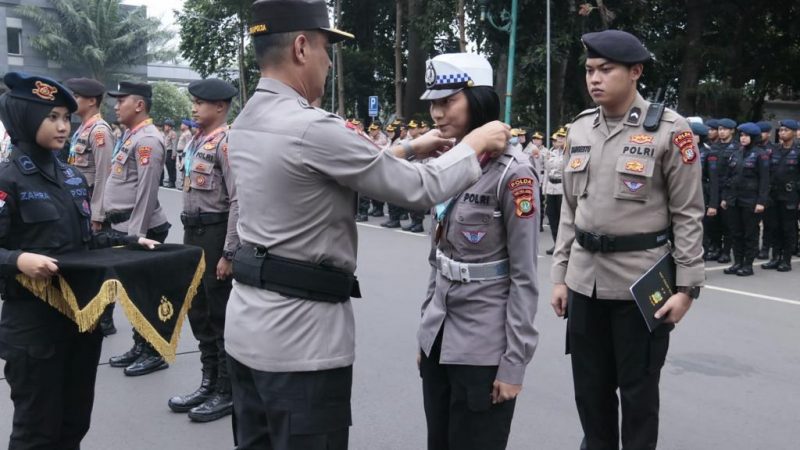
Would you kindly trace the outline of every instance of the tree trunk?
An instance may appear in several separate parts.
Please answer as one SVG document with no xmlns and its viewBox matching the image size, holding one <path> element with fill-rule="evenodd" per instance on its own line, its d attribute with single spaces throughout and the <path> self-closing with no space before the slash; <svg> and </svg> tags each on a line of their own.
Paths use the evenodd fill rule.
<svg viewBox="0 0 800 450">
<path fill-rule="evenodd" d="M 427 105 L 419 99 L 425 88 L 425 70 L 426 52 L 421 46 L 421 39 L 420 32 L 417 28 L 415 22 L 410 19 L 422 16 L 422 0 L 407 0 L 408 4 L 408 13 L 406 17 L 408 26 L 408 54 L 407 77 L 404 112 L 407 118 L 412 118 L 416 114 L 424 113 L 427 109 Z"/>
<path fill-rule="evenodd" d="M 459 48 L 462 53 L 466 52 L 466 45 L 467 43 L 465 33 L 465 4 L 464 0 L 458 0 L 456 6 L 456 14 L 458 26 L 459 34 Z"/>
<path fill-rule="evenodd" d="M 684 45 L 684 52 L 679 87 L 678 112 L 685 115 L 693 115 L 696 111 L 696 101 L 700 67 L 703 61 L 701 61 L 702 37 L 705 2 L 693 0 L 686 0 L 687 16 L 687 22 Z"/>
<path fill-rule="evenodd" d="M 396 1 L 395 43 L 395 114 L 397 118 L 403 118 L 403 64 L 402 57 L 403 11 L 403 1 Z"/>
<path fill-rule="evenodd" d="M 345 117 L 345 98 L 343 61 L 342 48 L 342 44 L 336 44 L 336 50 L 335 55 L 336 59 L 337 99 L 337 109 L 336 114 L 341 117 Z M 336 0 L 335 9 L 335 21 L 337 28 L 341 21 L 341 0 Z"/>
</svg>

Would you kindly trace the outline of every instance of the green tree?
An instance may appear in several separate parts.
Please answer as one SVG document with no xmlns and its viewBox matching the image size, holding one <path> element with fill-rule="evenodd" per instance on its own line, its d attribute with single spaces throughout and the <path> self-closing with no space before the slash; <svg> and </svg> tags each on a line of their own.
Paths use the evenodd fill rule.
<svg viewBox="0 0 800 450">
<path fill-rule="evenodd" d="M 152 105 L 150 114 L 156 123 L 160 123 L 167 119 L 171 119 L 177 123 L 183 118 L 189 117 L 191 110 L 191 101 L 187 93 L 183 90 L 172 84 L 165 82 L 158 82 L 152 85 L 153 90 Z"/>
<path fill-rule="evenodd" d="M 50 59 L 68 67 L 82 68 L 85 74 L 106 83 L 118 78 L 129 67 L 154 59 L 166 60 L 175 53 L 165 50 L 164 45 L 170 36 L 157 19 L 146 17 L 145 9 L 122 7 L 120 0 L 49 0 L 54 9 L 43 9 L 37 6 L 25 5 L 16 8 L 21 16 L 34 22 L 41 30 L 32 39 L 32 46 Z"/>
</svg>

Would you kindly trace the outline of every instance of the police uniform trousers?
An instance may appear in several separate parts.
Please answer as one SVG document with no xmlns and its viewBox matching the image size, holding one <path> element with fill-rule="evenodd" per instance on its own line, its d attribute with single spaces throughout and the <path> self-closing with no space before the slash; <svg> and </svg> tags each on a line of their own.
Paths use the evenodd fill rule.
<svg viewBox="0 0 800 450">
<path fill-rule="evenodd" d="M 91 416 L 93 406 L 97 368 L 100 356 L 103 336 L 98 327 L 94 332 L 80 333 L 75 324 L 62 316 L 52 328 L 60 329 L 57 341 L 48 343 L 41 342 L 19 345 L 0 342 L 0 358 L 5 360 L 4 375 L 9 386 L 14 407 L 11 432 L 8 450 L 79 450 L 81 441 L 90 428 Z M 7 299 L 6 302 L 43 302 L 38 299 Z M 42 304 L 46 309 L 51 306 Z"/>
<path fill-rule="evenodd" d="M 621 402 L 622 416 L 621 437 L 623 449 L 637 450 L 656 449 L 659 420 L 659 388 L 660 372 L 666 357 L 672 325 L 663 325 L 650 333 L 634 301 L 597 299 L 595 295 L 591 297 L 569 290 L 568 295 L 567 350 L 571 357 L 576 404 L 584 434 L 584 442 L 580 449 L 591 450 L 619 450 L 620 435 L 618 410 Z"/>
<path fill-rule="evenodd" d="M 733 241 L 731 221 L 735 215 L 732 211 L 733 207 L 729 205 L 728 209 L 719 208 L 718 212 L 720 224 L 720 237 L 722 253 L 728 255 L 731 253 L 733 246 Z"/>
<path fill-rule="evenodd" d="M 728 216 L 734 255 L 736 259 L 748 264 L 752 263 L 758 253 L 759 229 L 758 225 L 761 214 L 755 214 L 753 205 L 744 206 L 736 205 L 728 208 L 729 216 Z"/>
<path fill-rule="evenodd" d="M 546 204 L 545 209 L 554 244 L 556 241 L 558 228 L 560 221 L 560 215 L 563 195 L 552 195 L 548 194 L 546 197 Z"/>
<path fill-rule="evenodd" d="M 784 201 L 773 199 L 771 205 L 765 211 L 765 225 L 767 225 L 765 232 L 769 234 L 772 238 L 772 247 L 776 253 L 782 251 L 785 258 L 792 254 L 795 250 L 797 245 L 798 231 L 798 212 L 796 204 L 790 204 Z"/>
<path fill-rule="evenodd" d="M 368 215 L 371 203 L 371 199 L 359 193 L 358 198 L 358 204 L 357 213 L 360 215 Z"/>
<path fill-rule="evenodd" d="M 250 368 L 229 355 L 228 360 L 233 390 L 237 450 L 344 450 L 348 449 L 349 427 L 352 423 L 350 404 L 352 381 L 352 366 L 326 370 L 306 372 L 264 372 Z"/>
<path fill-rule="evenodd" d="M 231 279 L 218 280 L 216 276 L 217 263 L 222 258 L 227 230 L 227 222 L 221 222 L 216 224 L 199 226 L 184 226 L 184 244 L 198 246 L 203 249 L 206 265 L 201 284 L 188 315 L 192 331 L 199 344 L 200 356 L 203 372 L 209 379 L 217 381 L 217 390 L 229 393 L 230 387 L 224 345 L 224 329 L 226 305 L 232 288 Z"/>
<path fill-rule="evenodd" d="M 177 177 L 176 166 L 176 160 L 172 158 L 175 152 L 172 150 L 167 150 L 165 157 L 165 166 L 169 184 L 174 187 L 176 182 Z"/>
<path fill-rule="evenodd" d="M 400 220 L 400 217 L 405 213 L 404 209 L 398 206 L 397 206 L 390 203 L 389 202 L 388 207 L 389 218 L 393 220 Z"/>
<path fill-rule="evenodd" d="M 443 326 L 428 356 L 421 352 L 420 373 L 422 380 L 423 398 L 427 424 L 427 450 L 502 450 L 506 448 L 515 407 L 516 399 L 492 405 L 491 394 L 497 372 L 498 366 L 481 366 L 446 364 L 440 364 L 440 357 Z"/>
<path fill-rule="evenodd" d="M 372 208 L 373 208 L 377 211 L 383 212 L 384 208 L 385 202 L 380 201 L 373 199 L 371 201 Z"/>
</svg>

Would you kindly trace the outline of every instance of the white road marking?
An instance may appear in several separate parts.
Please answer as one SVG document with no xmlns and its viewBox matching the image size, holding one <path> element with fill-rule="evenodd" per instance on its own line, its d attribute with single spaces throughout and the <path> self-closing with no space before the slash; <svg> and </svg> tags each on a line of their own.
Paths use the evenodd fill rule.
<svg viewBox="0 0 800 450">
<path fill-rule="evenodd" d="M 757 298 L 782 303 L 791 304 L 796 306 L 800 306 L 800 300 L 794 300 L 760 294 L 743 291 L 715 286 L 709 285 L 705 285 L 702 289 L 708 289 L 712 290 Z"/>
</svg>

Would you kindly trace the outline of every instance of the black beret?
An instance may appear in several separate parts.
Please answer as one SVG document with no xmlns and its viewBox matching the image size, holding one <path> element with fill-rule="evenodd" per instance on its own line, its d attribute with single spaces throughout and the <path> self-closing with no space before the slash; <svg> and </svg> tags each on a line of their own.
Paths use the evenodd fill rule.
<svg viewBox="0 0 800 450">
<path fill-rule="evenodd" d="M 119 83 L 118 91 L 109 92 L 108 95 L 112 97 L 123 97 L 131 95 L 137 95 L 143 97 L 152 98 L 152 87 L 146 83 L 140 83 L 123 81 Z"/>
<path fill-rule="evenodd" d="M 97 97 L 103 95 L 106 90 L 104 85 L 97 80 L 86 78 L 73 78 L 65 81 L 64 84 L 76 95 L 84 97 Z"/>
<path fill-rule="evenodd" d="M 718 120 L 718 127 L 730 129 L 735 129 L 737 125 L 737 123 L 733 120 L 729 118 L 723 118 Z"/>
<path fill-rule="evenodd" d="M 174 127 L 174 121 L 171 119 L 167 119 L 164 121 L 164 125 L 168 125 L 169 126 Z"/>
<path fill-rule="evenodd" d="M 762 133 L 764 132 L 768 132 L 772 130 L 772 126 L 770 122 L 766 121 L 760 121 L 755 124 L 760 128 Z"/>
<path fill-rule="evenodd" d="M 237 95 L 237 89 L 231 84 L 220 79 L 206 79 L 191 82 L 188 87 L 188 90 L 190 94 L 199 99 L 209 101 L 228 101 Z"/>
<path fill-rule="evenodd" d="M 691 130 L 695 135 L 700 136 L 707 136 L 708 134 L 709 127 L 706 125 L 702 123 L 696 122 L 691 122 L 690 125 Z"/>
<path fill-rule="evenodd" d="M 320 30 L 327 33 L 331 43 L 354 38 L 352 34 L 336 29 L 331 27 L 328 14 L 328 9 L 325 0 L 256 0 L 252 6 L 252 22 L 248 32 L 252 36 L 264 34 L 281 33 L 310 30 Z"/>
<path fill-rule="evenodd" d="M 651 54 L 638 38 L 629 33 L 619 30 L 612 30 L 614 29 L 584 34 L 581 39 L 586 50 L 588 58 L 604 58 L 610 61 L 626 64 L 644 63 L 649 61 L 653 58 Z"/>
<path fill-rule="evenodd" d="M 745 134 L 753 136 L 760 136 L 761 132 L 760 128 L 757 124 L 750 122 L 746 122 L 738 125 L 738 130 Z"/>
<path fill-rule="evenodd" d="M 800 122 L 799 124 L 797 120 L 789 119 L 785 119 L 787 120 L 782 120 L 779 122 L 780 126 L 788 128 L 788 129 L 796 131 L 800 126 Z"/>
<path fill-rule="evenodd" d="M 53 106 L 66 106 L 71 113 L 77 110 L 77 102 L 67 88 L 54 80 L 40 76 L 32 75 L 22 72 L 10 72 L 5 75 L 3 80 L 5 84 L 9 89 L 8 95 L 15 98 L 42 104 Z"/>
<path fill-rule="evenodd" d="M 716 119 L 711 118 L 706 121 L 706 125 L 711 129 L 715 129 L 719 128 L 719 121 Z"/>
</svg>

